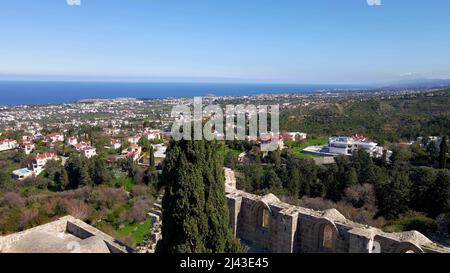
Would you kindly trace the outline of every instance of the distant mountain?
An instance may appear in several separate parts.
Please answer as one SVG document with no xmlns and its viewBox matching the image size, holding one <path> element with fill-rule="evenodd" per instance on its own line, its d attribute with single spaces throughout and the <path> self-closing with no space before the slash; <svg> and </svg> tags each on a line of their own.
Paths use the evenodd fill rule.
<svg viewBox="0 0 450 273">
<path fill-rule="evenodd" d="M 403 80 L 395 82 L 386 83 L 378 86 L 380 88 L 395 88 L 393 89 L 402 88 L 409 88 L 413 89 L 420 88 L 437 88 L 450 87 L 450 79 L 409 79 L 407 80 Z"/>
</svg>

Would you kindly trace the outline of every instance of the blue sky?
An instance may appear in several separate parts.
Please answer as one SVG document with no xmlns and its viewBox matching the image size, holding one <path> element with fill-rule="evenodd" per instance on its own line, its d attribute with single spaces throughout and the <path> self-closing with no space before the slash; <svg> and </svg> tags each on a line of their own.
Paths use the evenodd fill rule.
<svg viewBox="0 0 450 273">
<path fill-rule="evenodd" d="M 450 78 L 450 0 L 381 0 L 381 6 L 369 6 L 365 0 L 81 0 L 81 6 L 68 6 L 65 0 L 0 0 L 0 78 L 112 79 L 170 81 L 233 81 L 307 83 L 368 83 L 399 80 L 409 78 Z"/>
</svg>

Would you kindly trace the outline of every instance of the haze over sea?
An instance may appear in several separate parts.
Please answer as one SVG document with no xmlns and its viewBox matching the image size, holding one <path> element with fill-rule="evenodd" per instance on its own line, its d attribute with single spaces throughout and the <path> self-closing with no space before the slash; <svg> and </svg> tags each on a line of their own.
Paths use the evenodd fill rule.
<svg viewBox="0 0 450 273">
<path fill-rule="evenodd" d="M 46 81 L 0 81 L 0 105 L 43 104 L 64 103 L 73 102 L 81 99 L 96 98 L 148 98 L 187 97 L 213 95 L 222 96 L 240 96 L 262 94 L 285 93 L 297 93 L 314 92 L 326 90 L 347 89 L 359 88 L 361 86 L 343 85 L 324 85 L 290 84 L 230 83 L 167 83 L 145 82 L 136 83 L 126 82 L 60 82 L 56 81 L 52 82 Z"/>
</svg>

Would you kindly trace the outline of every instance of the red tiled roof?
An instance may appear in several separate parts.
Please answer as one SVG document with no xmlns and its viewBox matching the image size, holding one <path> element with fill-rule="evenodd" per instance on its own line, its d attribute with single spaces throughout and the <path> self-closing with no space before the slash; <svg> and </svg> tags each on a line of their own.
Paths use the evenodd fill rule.
<svg viewBox="0 0 450 273">
<path fill-rule="evenodd" d="M 360 141 L 365 140 L 367 139 L 367 138 L 363 136 L 360 136 L 356 134 L 357 135 L 352 136 L 352 139 L 355 140 L 362 140 Z"/>
<path fill-rule="evenodd" d="M 0 141 L 1 143 L 10 142 L 18 142 L 16 140 L 10 139 L 1 139 Z"/>
<path fill-rule="evenodd" d="M 59 132 L 55 132 L 57 133 L 51 133 L 46 136 L 48 137 L 54 137 L 63 135 L 63 133 Z"/>
<path fill-rule="evenodd" d="M 55 157 L 57 155 L 54 153 L 45 153 L 41 154 L 39 152 L 36 156 L 36 159 L 47 159 Z"/>
</svg>

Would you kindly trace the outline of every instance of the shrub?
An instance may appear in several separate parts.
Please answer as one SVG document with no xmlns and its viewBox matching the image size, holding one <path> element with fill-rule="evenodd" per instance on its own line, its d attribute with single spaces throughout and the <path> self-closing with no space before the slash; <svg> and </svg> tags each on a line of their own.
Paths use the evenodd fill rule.
<svg viewBox="0 0 450 273">
<path fill-rule="evenodd" d="M 415 230 L 420 232 L 427 236 L 431 236 L 437 229 L 437 225 L 435 220 L 427 217 L 425 214 L 417 212 L 409 212 L 400 216 L 399 219 L 391 221 L 386 224 L 383 229 L 388 232 L 395 232 L 408 231 Z"/>
<path fill-rule="evenodd" d="M 0 199 L 0 205 L 2 206 L 6 206 L 10 208 L 23 208 L 26 204 L 26 202 L 24 198 L 23 198 L 18 194 L 14 192 L 6 192 Z"/>
<path fill-rule="evenodd" d="M 84 202 L 80 200 L 79 200 L 71 199 L 73 200 L 68 200 L 67 205 L 67 209 L 68 213 L 76 218 L 81 220 L 85 220 L 90 216 L 91 212 L 91 208 Z"/>
</svg>

